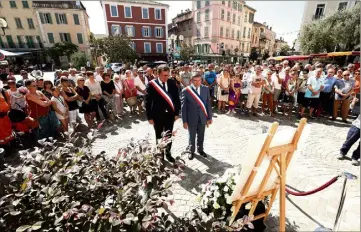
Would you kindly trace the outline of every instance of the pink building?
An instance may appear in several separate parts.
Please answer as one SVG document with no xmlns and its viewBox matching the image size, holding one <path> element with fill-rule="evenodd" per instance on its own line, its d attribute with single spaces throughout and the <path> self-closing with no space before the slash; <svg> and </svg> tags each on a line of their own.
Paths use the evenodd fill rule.
<svg viewBox="0 0 361 232">
<path fill-rule="evenodd" d="M 193 42 L 196 48 L 198 55 L 209 57 L 216 57 L 224 51 L 227 57 L 237 57 L 241 56 L 241 48 L 240 46 L 243 39 L 248 39 L 248 34 L 252 29 L 252 25 L 255 11 L 250 11 L 247 7 L 247 13 L 245 13 L 245 1 L 202 1 L 198 0 L 193 2 L 193 9 L 194 15 L 193 20 L 196 27 Z"/>
</svg>

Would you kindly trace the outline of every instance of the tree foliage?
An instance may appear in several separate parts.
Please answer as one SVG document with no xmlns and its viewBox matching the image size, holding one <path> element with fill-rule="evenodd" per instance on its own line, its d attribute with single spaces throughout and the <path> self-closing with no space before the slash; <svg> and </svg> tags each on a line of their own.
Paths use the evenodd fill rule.
<svg viewBox="0 0 361 232">
<path fill-rule="evenodd" d="M 85 67 L 87 63 L 88 59 L 87 55 L 83 52 L 77 52 L 71 55 L 71 61 L 73 64 L 75 68 L 80 69 L 81 67 Z"/>
<path fill-rule="evenodd" d="M 97 39 L 93 38 L 91 42 L 93 47 L 92 54 L 93 57 L 105 56 L 108 62 L 133 62 L 137 58 L 137 54 L 132 48 L 132 43 L 130 39 L 124 35 L 118 35 L 114 36 L 110 36 L 101 39 Z"/>
<path fill-rule="evenodd" d="M 284 44 L 280 49 L 280 55 L 283 56 L 287 56 L 290 49 L 290 46 L 288 44 Z"/>
<path fill-rule="evenodd" d="M 77 45 L 70 42 L 61 42 L 59 43 L 55 43 L 53 47 L 47 49 L 47 55 L 48 55 L 58 64 L 60 63 L 59 58 L 61 56 L 66 56 L 69 58 L 74 53 L 78 51 L 78 47 Z"/>
<path fill-rule="evenodd" d="M 194 47 L 188 45 L 184 43 L 185 44 L 182 44 L 180 51 L 180 55 L 182 60 L 185 61 L 191 60 L 190 59 L 190 58 L 195 52 L 195 51 Z"/>
<path fill-rule="evenodd" d="M 305 25 L 302 29 L 302 32 L 300 38 L 300 42 L 302 51 L 307 54 L 314 53 L 328 52 L 332 52 L 336 50 L 343 51 L 348 51 L 353 50 L 356 46 L 360 44 L 360 4 L 358 4 L 351 9 L 336 12 L 333 14 L 323 19 L 317 20 Z"/>
</svg>

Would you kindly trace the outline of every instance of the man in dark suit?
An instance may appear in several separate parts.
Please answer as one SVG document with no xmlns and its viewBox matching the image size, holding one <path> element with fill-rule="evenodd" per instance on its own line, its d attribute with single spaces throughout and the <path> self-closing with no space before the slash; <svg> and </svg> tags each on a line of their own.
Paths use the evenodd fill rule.
<svg viewBox="0 0 361 232">
<path fill-rule="evenodd" d="M 162 65 L 157 68 L 158 77 L 148 83 L 147 94 L 145 100 L 147 118 L 149 123 L 154 126 L 157 141 L 162 138 L 162 132 L 168 132 L 167 136 L 171 137 L 174 123 L 179 117 L 180 105 L 180 101 L 178 89 L 175 82 L 169 78 L 168 80 L 170 70 L 168 66 Z M 169 143 L 165 150 L 165 154 L 168 161 L 174 162 L 174 159 L 171 155 L 171 143 Z"/>
<path fill-rule="evenodd" d="M 207 126 L 212 123 L 212 119 L 211 102 L 210 93 L 208 87 L 202 85 L 202 78 L 200 72 L 196 72 L 192 74 L 191 85 L 183 89 L 182 94 L 182 114 L 183 128 L 188 129 L 189 135 L 189 143 L 188 147 L 189 155 L 189 159 L 193 159 L 195 150 L 195 140 L 197 135 L 197 147 L 198 153 L 204 157 L 208 156 L 204 151 L 203 144 L 206 124 Z"/>
</svg>

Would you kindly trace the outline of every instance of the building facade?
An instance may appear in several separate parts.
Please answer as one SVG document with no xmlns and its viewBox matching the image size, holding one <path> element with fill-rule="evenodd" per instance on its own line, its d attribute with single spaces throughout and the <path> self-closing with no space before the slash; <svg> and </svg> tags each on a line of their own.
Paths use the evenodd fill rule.
<svg viewBox="0 0 361 232">
<path fill-rule="evenodd" d="M 274 54 L 273 52 L 272 56 L 277 56 L 281 55 L 280 52 L 281 52 L 281 48 L 286 45 L 287 45 L 289 44 L 285 41 L 284 40 L 281 36 L 279 39 L 275 39 L 274 50 Z"/>
<path fill-rule="evenodd" d="M 36 51 L 42 48 L 52 47 L 56 43 L 66 41 L 71 42 L 78 45 L 79 50 L 90 54 L 90 43 L 89 45 L 90 32 L 87 13 L 85 8 L 80 1 L 27 1 L 16 0 L 12 1 L 0 1 L 0 18 L 7 20 L 8 26 L 5 30 L 5 35 L 0 37 L 0 49 L 3 49 L 14 52 L 21 52 Z"/>
<path fill-rule="evenodd" d="M 312 22 L 313 20 L 317 20 L 330 15 L 338 11 L 342 10 L 349 9 L 355 6 L 360 1 L 353 0 L 351 1 L 306 1 L 303 14 L 302 21 L 300 29 L 300 34 L 302 34 L 302 27 L 306 24 Z M 296 52 L 300 50 L 300 44 L 299 40 L 296 40 L 295 48 Z"/>
<path fill-rule="evenodd" d="M 184 40 L 183 39 L 183 43 L 188 44 L 186 45 L 192 46 L 193 44 L 194 31 L 195 27 L 193 21 L 193 11 L 189 10 L 184 11 L 182 10 L 180 14 L 179 14 L 174 18 L 173 18 L 171 23 L 169 24 L 168 25 L 168 36 L 173 35 L 171 34 L 178 36 L 182 35 Z"/>
<path fill-rule="evenodd" d="M 0 17 L 6 21 L 8 25 L 5 29 L 5 36 L 1 30 L 0 41 L 0 48 L 8 51 L 17 52 L 26 52 L 39 49 L 44 46 L 42 38 L 41 40 L 39 23 L 33 10 L 31 1 L 25 1 L 15 0 L 13 1 L 0 1 Z"/>
<path fill-rule="evenodd" d="M 240 50 L 243 54 L 246 58 L 247 57 L 250 55 L 251 51 L 251 47 L 252 39 L 251 41 L 252 30 L 254 22 L 254 17 L 256 10 L 245 4 L 243 17 L 242 34 Z"/>
<path fill-rule="evenodd" d="M 166 60 L 167 58 L 166 51 L 167 32 L 167 11 L 169 7 L 168 5 L 150 1 L 129 1 L 122 0 L 115 2 L 102 1 L 103 12 L 104 10 L 106 33 L 108 35 L 116 35 L 123 34 L 129 37 L 132 41 L 133 48 L 137 53 L 141 55 L 141 59 L 150 61 L 161 60 Z"/>
<path fill-rule="evenodd" d="M 196 53 L 209 57 L 223 55 L 236 57 L 240 57 L 242 53 L 242 43 L 243 45 L 243 52 L 246 53 L 246 43 L 250 40 L 250 36 L 255 10 L 247 6 L 244 1 L 199 1 L 193 1 L 192 9 L 194 13 L 193 22 L 196 27 L 193 41 L 196 48 Z"/>
<path fill-rule="evenodd" d="M 332 14 L 340 10 L 349 9 L 355 6 L 357 2 L 358 1 L 306 1 L 302 20 L 302 24 L 311 22 L 312 20 L 316 20 Z"/>
<path fill-rule="evenodd" d="M 88 18 L 85 7 L 81 3 L 80 1 L 55 1 L 51 2 L 37 1 L 33 1 L 32 7 L 33 7 L 39 26 L 40 37 L 45 47 L 52 47 L 55 43 L 62 42 L 70 42 L 77 45 L 80 51 L 83 51 L 90 55 L 90 32 Z"/>
<path fill-rule="evenodd" d="M 254 22 L 252 32 L 253 32 L 252 37 L 251 44 L 251 48 L 255 49 L 259 54 L 260 55 L 264 56 L 265 54 L 269 56 L 272 56 L 275 51 L 275 49 L 276 33 L 272 31 L 272 27 L 268 26 L 265 21 L 264 23 Z"/>
</svg>

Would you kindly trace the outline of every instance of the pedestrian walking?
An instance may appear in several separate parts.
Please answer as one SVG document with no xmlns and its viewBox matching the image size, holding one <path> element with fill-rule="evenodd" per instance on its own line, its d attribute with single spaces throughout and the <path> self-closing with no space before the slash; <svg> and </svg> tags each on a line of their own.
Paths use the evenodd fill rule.
<svg viewBox="0 0 361 232">
<path fill-rule="evenodd" d="M 159 77 L 149 82 L 147 89 L 147 94 L 145 100 L 147 118 L 149 123 L 154 126 L 157 141 L 162 138 L 162 133 L 165 132 L 170 136 L 171 136 L 173 129 L 175 119 L 176 121 L 179 117 L 180 105 L 180 101 L 178 89 L 175 82 L 169 78 L 168 80 L 170 70 L 168 66 L 164 65 L 159 65 L 157 72 Z M 172 143 L 170 141 L 165 149 L 165 155 L 168 161 L 173 162 L 175 161 L 171 154 L 171 147 Z"/>
<path fill-rule="evenodd" d="M 353 121 L 352 125 L 348 132 L 346 140 L 341 147 L 339 156 L 337 158 L 341 160 L 345 158 L 346 155 L 351 148 L 353 144 L 357 142 L 360 138 L 360 116 L 359 114 L 357 119 Z M 352 164 L 358 166 L 360 165 L 359 158 L 360 160 L 360 145 L 358 142 L 358 147 L 353 151 L 352 158 Z"/>
<path fill-rule="evenodd" d="M 212 111 L 210 99 L 210 95 L 209 88 L 201 84 L 202 82 L 202 78 L 200 73 L 197 72 L 192 75 L 191 85 L 182 90 L 182 115 L 183 127 L 188 130 L 189 136 L 189 141 L 187 150 L 190 152 L 189 155 L 190 160 L 194 158 L 196 135 L 197 137 L 197 151 L 201 156 L 206 157 L 207 155 L 204 151 L 203 145 L 204 141 L 205 127 L 212 123 Z"/>
</svg>

